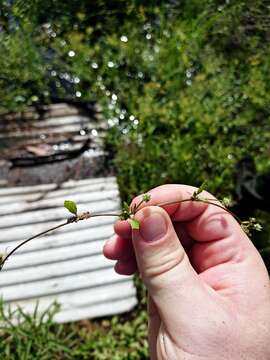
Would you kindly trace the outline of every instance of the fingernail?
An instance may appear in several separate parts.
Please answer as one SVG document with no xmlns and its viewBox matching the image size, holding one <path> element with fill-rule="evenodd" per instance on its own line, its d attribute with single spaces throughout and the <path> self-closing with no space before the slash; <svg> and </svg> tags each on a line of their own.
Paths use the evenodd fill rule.
<svg viewBox="0 0 270 360">
<path fill-rule="evenodd" d="M 150 242 L 155 241 L 159 239 L 165 235 L 167 231 L 167 227 L 166 222 L 164 218 L 161 214 L 157 213 L 153 213 L 142 221 L 140 229 L 140 234 L 145 241 Z"/>
</svg>

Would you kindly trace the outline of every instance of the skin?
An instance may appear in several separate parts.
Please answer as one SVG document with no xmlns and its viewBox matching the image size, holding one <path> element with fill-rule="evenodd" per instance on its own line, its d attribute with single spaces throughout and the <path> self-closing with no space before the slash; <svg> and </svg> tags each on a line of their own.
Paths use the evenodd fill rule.
<svg viewBox="0 0 270 360">
<path fill-rule="evenodd" d="M 130 275 L 138 270 L 148 291 L 149 341 L 151 360 L 270 360 L 270 294 L 269 277 L 262 259 L 250 240 L 233 217 L 225 211 L 212 205 L 196 202 L 188 202 L 160 207 L 155 205 L 167 202 L 190 198 L 196 189 L 190 186 L 169 184 L 158 187 L 150 191 L 151 199 L 149 203 L 144 204 L 134 217 L 140 221 L 140 230 L 132 230 L 126 221 L 118 221 L 115 225 L 115 237 L 107 242 L 104 248 L 104 256 L 117 261 L 115 269 L 119 274 Z M 215 199 L 211 194 L 203 192 L 200 196 Z M 132 204 L 139 203 L 141 195 L 133 200 Z"/>
</svg>

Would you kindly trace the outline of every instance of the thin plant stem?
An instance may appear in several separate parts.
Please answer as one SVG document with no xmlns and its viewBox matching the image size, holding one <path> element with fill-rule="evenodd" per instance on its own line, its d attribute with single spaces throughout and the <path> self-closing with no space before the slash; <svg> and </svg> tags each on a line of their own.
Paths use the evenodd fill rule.
<svg viewBox="0 0 270 360">
<path fill-rule="evenodd" d="M 234 213 L 227 208 L 221 205 L 214 203 L 210 201 L 204 200 L 202 199 L 201 201 L 200 199 L 198 200 L 197 201 L 209 204 L 210 205 L 212 205 L 224 210 L 235 218 L 240 225 L 241 225 L 242 222 L 240 218 Z"/>
<path fill-rule="evenodd" d="M 121 214 L 115 213 L 105 213 L 93 214 L 86 212 L 80 215 L 76 215 L 70 218 L 64 223 L 58 225 L 54 227 L 39 233 L 25 240 L 19 244 L 13 249 L 4 257 L 2 259 L 0 263 L 0 271 L 3 266 L 10 256 L 14 254 L 17 250 L 27 243 L 37 238 L 50 232 L 72 223 L 91 218 L 96 217 L 102 217 L 106 216 L 117 217 L 121 218 Z M 191 196 L 190 198 L 179 200 L 168 202 L 162 203 L 155 205 L 161 207 L 169 205 L 178 204 L 186 202 L 200 202 L 215 206 L 225 211 L 233 216 L 238 222 L 241 226 L 241 221 L 235 214 L 225 207 L 213 202 L 218 200 L 214 199 L 201 199 L 196 196 Z M 135 215 L 144 201 L 143 199 L 138 205 L 136 205 L 134 209 L 131 209 L 130 215 Z"/>
<path fill-rule="evenodd" d="M 12 254 L 13 254 L 21 247 L 32 240 L 48 233 L 55 230 L 60 228 L 70 223 L 67 220 L 66 222 L 58 225 L 54 227 L 39 233 L 25 240 L 19 244 L 6 255 L 2 261 L 0 265 L 0 270 L 1 270 L 4 264 Z"/>
<path fill-rule="evenodd" d="M 76 216 L 74 217 L 67 220 L 67 221 L 56 226 L 39 233 L 25 240 L 19 244 L 13 249 L 4 257 L 0 263 L 0 270 L 1 270 L 3 266 L 10 256 L 14 254 L 17 250 L 32 240 L 33 240 L 42 236 L 48 233 L 58 229 L 69 224 L 83 220 L 83 217 L 82 219 L 78 218 L 78 220 Z M 88 217 L 94 218 L 92 217 L 109 216 L 115 216 L 119 218 L 120 214 L 110 213 L 107 213 L 103 214 L 93 214 Z M 85 219 L 87 218 L 86 216 Z"/>
<path fill-rule="evenodd" d="M 134 214 L 138 211 L 140 206 L 144 203 L 144 202 L 143 198 L 139 203 L 134 205 L 134 206 L 131 210 L 132 213 Z"/>
<path fill-rule="evenodd" d="M 194 198 L 187 198 L 189 199 L 177 200 L 179 201 L 166 202 L 156 205 L 159 206 L 165 206 L 169 205 L 178 204 L 186 202 L 200 202 L 215 206 L 223 210 L 224 210 L 235 218 L 240 225 L 242 221 L 236 214 L 235 214 L 227 208 L 223 206 L 216 203 L 212 202 L 212 198 L 211 201 L 207 199 L 202 199 L 198 198 L 192 199 Z M 216 200 L 214 199 L 213 199 L 214 201 Z"/>
</svg>

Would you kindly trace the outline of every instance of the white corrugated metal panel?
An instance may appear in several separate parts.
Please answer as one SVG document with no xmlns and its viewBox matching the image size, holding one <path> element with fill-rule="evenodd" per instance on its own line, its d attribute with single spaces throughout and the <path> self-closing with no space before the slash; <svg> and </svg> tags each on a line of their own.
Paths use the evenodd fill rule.
<svg viewBox="0 0 270 360">
<path fill-rule="evenodd" d="M 0 295 L 8 306 L 14 307 L 19 305 L 31 313 L 35 308 L 37 300 L 41 312 L 56 300 L 61 306 L 60 312 L 56 315 L 55 320 L 59 322 L 64 322 L 115 314 L 131 310 L 136 304 L 136 295 L 132 277 L 124 277 L 115 273 L 113 269 L 114 263 L 106 259 L 102 254 L 103 243 L 113 234 L 113 224 L 116 218 L 104 217 L 98 217 L 69 225 L 30 242 L 23 247 L 8 260 L 0 274 Z M 63 206 L 64 199 L 69 199 L 77 201 L 79 212 L 88 210 L 94 212 L 119 212 L 120 204 L 117 183 L 114 177 L 67 181 L 57 188 L 54 184 L 0 189 L 0 251 L 10 250 L 23 240 L 62 222 L 69 216 L 67 211 Z M 40 198 L 43 192 L 47 193 L 41 200 L 34 201 Z"/>
<path fill-rule="evenodd" d="M 90 134 L 93 129 L 94 133 L 94 137 L 100 136 L 107 128 L 107 124 L 97 112 L 97 109 L 93 107 L 91 113 L 80 112 L 80 110 L 75 106 L 70 106 L 67 104 L 55 104 L 45 108 L 41 119 L 34 109 L 28 113 L 24 113 L 18 118 L 15 116 L 6 116 L 5 121 L 0 122 L 0 139 L 9 140 L 13 139 L 26 141 L 28 139 L 37 139 L 42 142 L 40 136 L 47 138 L 53 137 L 57 138 L 64 134 L 69 136 L 69 138 L 73 135 L 79 134 L 81 130 L 88 131 Z"/>
</svg>

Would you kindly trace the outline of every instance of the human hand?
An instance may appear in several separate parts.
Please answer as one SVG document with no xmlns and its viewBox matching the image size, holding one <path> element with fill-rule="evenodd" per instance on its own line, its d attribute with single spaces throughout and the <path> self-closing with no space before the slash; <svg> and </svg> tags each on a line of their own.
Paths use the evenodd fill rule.
<svg viewBox="0 0 270 360">
<path fill-rule="evenodd" d="M 104 255 L 111 259 L 118 260 L 114 269 L 119 273 L 128 275 L 132 274 L 138 269 L 148 290 L 149 336 L 150 355 L 152 360 L 226 360 L 270 360 L 270 290 L 268 273 L 258 252 L 235 219 L 224 210 L 208 204 L 197 202 L 188 202 L 160 207 L 153 205 L 190 198 L 196 189 L 186 185 L 164 185 L 150 191 L 151 200 L 134 215 L 140 222 L 140 230 L 132 230 L 126 221 L 118 221 L 115 225 L 116 236 L 105 244 Z M 209 198 L 213 196 L 204 192 L 200 196 Z M 138 203 L 141 197 L 136 197 L 132 203 Z"/>
</svg>

